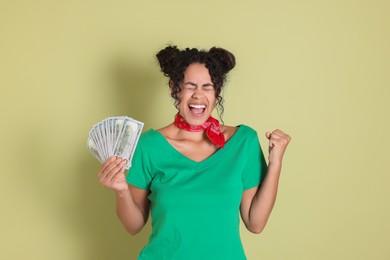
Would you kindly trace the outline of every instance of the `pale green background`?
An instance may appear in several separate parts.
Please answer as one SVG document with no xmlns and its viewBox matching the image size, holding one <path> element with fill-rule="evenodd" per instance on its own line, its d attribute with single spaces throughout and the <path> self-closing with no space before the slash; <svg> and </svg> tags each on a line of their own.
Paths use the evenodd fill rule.
<svg viewBox="0 0 390 260">
<path fill-rule="evenodd" d="M 153 55 L 171 41 L 181 47 L 190 46 L 208 48 L 215 45 L 227 48 L 237 56 L 237 66 L 231 74 L 227 85 L 224 121 L 229 125 L 245 123 L 259 131 L 262 145 L 266 148 L 265 131 L 280 128 L 292 135 L 293 139 L 286 155 L 278 200 L 266 230 L 260 235 L 253 235 L 243 229 L 242 236 L 249 259 L 301 260 L 326 259 L 390 259 L 389 161 L 390 133 L 389 115 L 390 51 L 390 4 L 387 0 L 332 1 L 142 1 L 9 1 L 1 0 L 0 5 L 0 56 L 1 170 L 0 259 L 135 259 L 150 231 L 149 226 L 136 237 L 128 236 L 115 216 L 113 193 L 99 186 L 96 176 L 100 164 L 86 149 L 85 140 L 92 125 L 108 116 L 128 115 L 145 122 L 145 128 L 158 128 L 170 123 L 175 111 L 169 96 L 165 78 L 161 75 Z"/>
</svg>

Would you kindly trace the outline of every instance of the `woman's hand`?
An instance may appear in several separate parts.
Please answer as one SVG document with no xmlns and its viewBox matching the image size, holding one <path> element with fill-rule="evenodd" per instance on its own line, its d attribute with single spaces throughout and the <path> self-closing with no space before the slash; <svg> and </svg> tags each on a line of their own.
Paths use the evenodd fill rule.
<svg viewBox="0 0 390 260">
<path fill-rule="evenodd" d="M 287 134 L 278 129 L 271 132 L 266 132 L 266 136 L 269 141 L 269 164 L 276 164 L 274 163 L 281 164 L 282 162 L 283 156 L 286 149 L 291 139 L 291 137 Z"/>
<path fill-rule="evenodd" d="M 116 191 L 125 191 L 129 189 L 124 172 L 125 172 L 124 166 L 128 161 L 117 156 L 113 156 L 108 158 L 102 166 L 100 172 L 99 170 L 98 177 L 99 181 L 104 187 L 112 189 Z"/>
</svg>

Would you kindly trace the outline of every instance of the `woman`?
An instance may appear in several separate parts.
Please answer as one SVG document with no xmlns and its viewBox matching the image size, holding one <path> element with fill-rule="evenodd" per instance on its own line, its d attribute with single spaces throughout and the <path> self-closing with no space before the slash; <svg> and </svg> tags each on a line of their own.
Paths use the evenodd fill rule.
<svg viewBox="0 0 390 260">
<path fill-rule="evenodd" d="M 162 71 L 169 79 L 170 90 L 178 111 L 173 123 L 158 130 L 150 129 L 141 136 L 132 161 L 132 167 L 126 176 L 124 172 L 125 161 L 120 158 L 112 157 L 105 162 L 98 174 L 100 183 L 104 186 L 114 190 L 116 194 L 117 213 L 126 230 L 133 235 L 139 232 L 147 222 L 150 209 L 152 218 L 152 233 L 148 243 L 139 255 L 139 259 L 235 259 L 246 259 L 239 235 L 239 212 L 243 222 L 250 232 L 259 233 L 263 230 L 272 210 L 276 197 L 283 156 L 290 139 L 288 135 L 279 130 L 265 133 L 269 143 L 269 162 L 267 167 L 255 130 L 245 125 L 235 126 L 220 125 L 211 115 L 216 105 L 223 113 L 223 101 L 221 94 L 226 75 L 235 65 L 235 57 L 229 52 L 221 48 L 212 48 L 208 51 L 193 49 L 180 50 L 174 46 L 168 46 L 156 55 Z"/>
</svg>

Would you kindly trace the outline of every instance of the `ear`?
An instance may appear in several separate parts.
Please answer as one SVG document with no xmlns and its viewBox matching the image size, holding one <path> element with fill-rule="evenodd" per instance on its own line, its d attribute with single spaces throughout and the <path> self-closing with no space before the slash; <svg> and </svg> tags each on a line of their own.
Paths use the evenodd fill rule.
<svg viewBox="0 0 390 260">
<path fill-rule="evenodd" d="M 169 87 L 171 92 L 172 92 L 174 85 L 173 81 L 171 80 L 169 80 Z"/>
</svg>

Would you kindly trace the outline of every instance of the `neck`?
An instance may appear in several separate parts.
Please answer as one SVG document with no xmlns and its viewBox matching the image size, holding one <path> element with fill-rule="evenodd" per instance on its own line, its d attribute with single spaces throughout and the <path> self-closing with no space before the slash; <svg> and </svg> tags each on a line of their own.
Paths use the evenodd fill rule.
<svg viewBox="0 0 390 260">
<path fill-rule="evenodd" d="M 218 120 L 210 116 L 202 125 L 192 126 L 188 124 L 182 116 L 178 113 L 177 113 L 174 121 L 174 125 L 181 130 L 187 131 L 190 132 L 198 132 L 205 133 L 208 139 L 214 144 L 222 148 L 224 147 L 225 142 L 225 138 L 223 134 L 224 133 L 221 133 L 220 125 Z"/>
<path fill-rule="evenodd" d="M 205 131 L 193 132 L 187 131 L 179 128 L 172 123 L 171 125 L 172 131 L 177 138 L 178 139 L 183 139 L 197 141 L 207 140 L 208 139 L 205 133 Z"/>
</svg>

